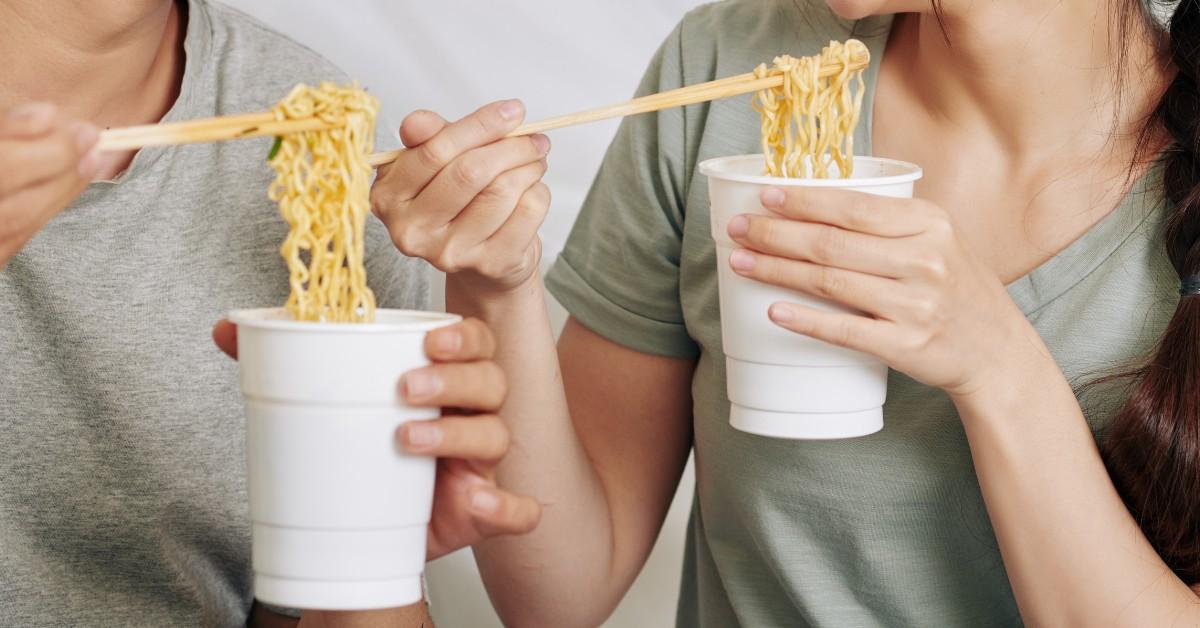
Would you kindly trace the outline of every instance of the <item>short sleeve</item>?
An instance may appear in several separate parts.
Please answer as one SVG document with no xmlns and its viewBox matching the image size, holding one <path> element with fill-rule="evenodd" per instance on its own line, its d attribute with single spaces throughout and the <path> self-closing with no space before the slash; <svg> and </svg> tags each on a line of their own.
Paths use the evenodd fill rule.
<svg viewBox="0 0 1200 628">
<path fill-rule="evenodd" d="M 610 147 L 563 250 L 546 277 L 546 286 L 573 317 L 595 332 L 616 343 L 644 353 L 672 357 L 694 358 L 700 351 L 685 326 L 680 294 L 680 268 L 684 214 L 685 150 L 687 142 L 682 108 L 625 118 Z M 680 49 L 682 37 L 678 26 L 653 58 L 637 92 L 639 96 L 683 86 Z"/>
</svg>

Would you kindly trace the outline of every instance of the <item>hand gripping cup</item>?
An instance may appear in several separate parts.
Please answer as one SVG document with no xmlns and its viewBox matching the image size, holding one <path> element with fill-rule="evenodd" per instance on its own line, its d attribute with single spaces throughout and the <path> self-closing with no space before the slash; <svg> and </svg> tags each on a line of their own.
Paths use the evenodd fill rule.
<svg viewBox="0 0 1200 628">
<path fill-rule="evenodd" d="M 263 602 L 293 608 L 340 610 L 361 610 L 404 606 L 420 600 L 435 476 L 435 459 L 404 454 L 396 445 L 395 430 L 406 421 L 436 418 L 438 410 L 410 408 L 399 397 L 401 375 L 429 364 L 423 344 L 428 331 L 457 322 L 457 315 L 378 309 L 375 324 L 330 324 L 293 321 L 283 308 L 235 311 L 230 317 L 238 326 L 238 351 L 247 422 L 247 450 L 255 596 Z"/>
<path fill-rule="evenodd" d="M 729 266 L 730 254 L 738 247 L 728 236 L 727 227 L 732 217 L 742 214 L 771 214 L 761 206 L 760 195 L 765 187 L 813 186 L 838 188 L 886 196 L 911 198 L 914 182 L 922 177 L 922 170 L 913 164 L 880 158 L 856 157 L 853 176 L 848 179 L 792 179 L 763 176 L 763 155 L 745 155 L 708 160 L 700 164 L 700 172 L 709 178 L 712 230 L 717 249 L 719 292 L 731 425 L 739 430 L 764 436 L 798 439 L 829 439 L 857 437 L 874 433 L 883 428 L 883 405 L 886 397 L 887 367 L 878 360 L 866 354 L 841 348 L 785 330 L 768 320 L 770 304 L 784 300 L 830 311 L 850 311 L 844 307 L 798 292 L 769 285 L 737 275 Z"/>
</svg>

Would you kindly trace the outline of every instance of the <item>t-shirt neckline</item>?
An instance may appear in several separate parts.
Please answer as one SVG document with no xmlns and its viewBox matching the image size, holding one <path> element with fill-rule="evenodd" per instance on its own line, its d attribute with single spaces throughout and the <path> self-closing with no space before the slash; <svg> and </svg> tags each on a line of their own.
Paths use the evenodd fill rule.
<svg viewBox="0 0 1200 628">
<path fill-rule="evenodd" d="M 1153 183 L 1162 172 L 1157 162 L 1139 176 L 1115 208 L 1075 240 L 1037 267 L 1006 285 L 1007 292 L 1025 315 L 1030 316 L 1064 294 L 1098 268 L 1136 232 L 1147 227 L 1148 220 L 1162 204 L 1162 197 Z M 871 64 L 864 73 L 865 88 L 863 120 L 856 131 L 855 146 L 862 146 L 864 155 L 873 155 L 873 128 L 874 100 L 881 63 L 894 21 L 891 16 L 868 18 L 855 23 L 854 31 L 858 31 L 860 24 L 878 35 L 860 37 L 871 53 Z"/>
</svg>

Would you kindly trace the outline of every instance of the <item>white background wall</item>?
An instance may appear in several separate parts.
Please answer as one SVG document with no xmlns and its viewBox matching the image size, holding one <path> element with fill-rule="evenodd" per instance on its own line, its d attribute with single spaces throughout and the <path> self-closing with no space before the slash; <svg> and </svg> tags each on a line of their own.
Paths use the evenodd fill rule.
<svg viewBox="0 0 1200 628">
<path fill-rule="evenodd" d="M 701 0 L 343 0 L 336 2 L 313 0 L 224 0 L 323 53 L 376 94 L 382 100 L 384 117 L 396 125 L 412 109 L 428 108 L 455 119 L 492 100 L 515 97 L 524 99 L 532 120 L 623 100 L 632 93 L 651 55 L 682 15 Z M 556 200 L 543 231 L 547 265 L 558 253 L 616 126 L 616 121 L 554 132 L 548 181 Z M 693 488 L 689 468 L 648 565 L 607 627 L 667 626 L 673 623 L 685 526 Z M 500 625 L 487 600 L 469 552 L 460 552 L 433 563 L 428 573 L 434 616 L 440 628 L 484 628 Z M 553 317 L 561 324 L 563 312 L 552 304 Z"/>
</svg>

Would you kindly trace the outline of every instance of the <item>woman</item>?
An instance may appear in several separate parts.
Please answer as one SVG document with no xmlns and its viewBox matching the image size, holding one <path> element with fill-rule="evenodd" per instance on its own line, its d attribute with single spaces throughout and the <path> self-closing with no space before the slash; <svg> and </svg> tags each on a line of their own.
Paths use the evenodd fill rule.
<svg viewBox="0 0 1200 628">
<path fill-rule="evenodd" d="M 237 12 L 204 0 L 0 1 L 0 118 L 0 487 L 0 625 L 39 626 L 88 625 L 243 626 L 251 615 L 250 529 L 246 508 L 242 411 L 234 366 L 207 340 L 212 323 L 231 309 L 285 302 L 288 278 L 277 251 L 287 229 L 265 194 L 272 175 L 264 162 L 269 141 L 156 148 L 116 157 L 95 152 L 98 128 L 265 110 L 300 82 L 348 79 L 324 59 Z M 428 352 L 438 364 L 406 376 L 401 389 L 411 404 L 462 409 L 432 423 L 410 424 L 396 439 L 413 453 L 442 457 L 430 532 L 429 559 L 491 535 L 528 531 L 539 518 L 537 502 L 497 488 L 492 470 L 507 448 L 508 435 L 496 413 L 506 387 L 493 361 L 491 334 L 476 321 L 430 334 Z M 370 281 L 383 307 L 421 308 L 429 304 L 424 264 L 398 255 L 381 224 L 371 221 L 367 244 Z M 458 195 L 492 189 L 494 177 L 449 185 L 432 175 L 479 155 L 458 150 L 431 172 L 410 166 L 384 172 L 391 186 L 416 190 L 405 206 L 426 215 L 459 210 Z M 539 185 L 547 144 L 524 138 L 488 146 L 488 162 L 528 183 L 513 197 L 488 193 L 495 210 L 535 188 L 532 205 L 545 208 Z M 519 101 L 491 105 L 438 133 L 431 145 L 441 146 L 480 132 L 505 134 L 524 117 Z M 423 606 L 375 613 L 304 613 L 302 626 L 429 625 Z M 286 625 L 293 622 L 259 606 L 252 614 L 255 625 Z M 214 331 L 219 345 L 231 352 L 235 329 L 224 323 Z"/>
<path fill-rule="evenodd" d="M 625 120 L 564 253 L 547 284 L 572 315 L 554 352 L 532 245 L 473 265 L 470 246 L 446 260 L 433 251 L 401 246 L 451 270 L 447 302 L 492 324 L 513 389 L 505 409 L 518 449 L 500 468 L 500 479 L 553 505 L 533 536 L 485 542 L 475 550 L 493 600 L 510 625 L 596 626 L 608 615 L 639 571 L 655 539 L 690 448 L 694 448 L 698 486 L 679 605 L 680 626 L 820 626 L 1193 625 L 1200 621 L 1200 603 L 1188 586 L 1200 582 L 1200 404 L 1200 321 L 1200 174 L 1197 169 L 1200 2 L 1186 0 L 1174 10 L 1169 33 L 1139 1 L 828 0 L 828 5 L 782 0 L 729 0 L 689 13 L 655 57 L 639 92 L 650 93 L 740 73 L 779 54 L 812 54 L 830 39 L 862 38 L 873 54 L 856 146 L 862 151 L 918 163 L 926 170 L 913 201 L 826 190 L 767 189 L 761 200 L 775 215 L 734 220 L 729 233 L 744 249 L 718 260 L 710 234 L 706 182 L 695 169 L 706 158 L 759 152 L 759 124 L 745 97 Z M 717 264 L 728 264 L 747 277 L 825 297 L 868 314 L 828 314 L 781 302 L 762 318 L 798 333 L 875 354 L 893 367 L 884 431 L 868 438 L 830 442 L 770 440 L 729 428 L 716 282 Z M 1071 385 L 1089 383 L 1079 399 Z M 1092 432 L 1103 434 L 1104 458 Z"/>
</svg>

